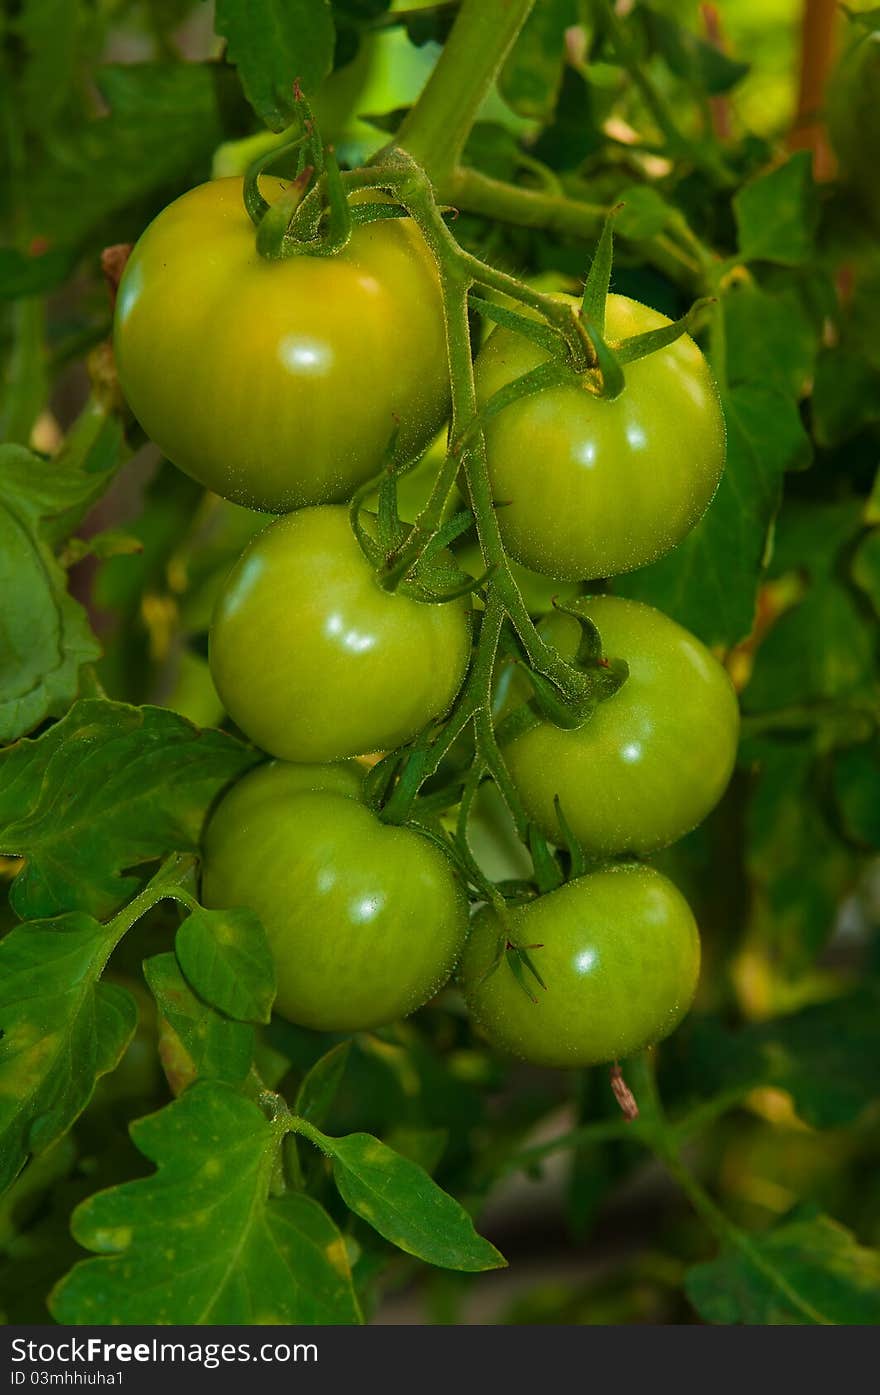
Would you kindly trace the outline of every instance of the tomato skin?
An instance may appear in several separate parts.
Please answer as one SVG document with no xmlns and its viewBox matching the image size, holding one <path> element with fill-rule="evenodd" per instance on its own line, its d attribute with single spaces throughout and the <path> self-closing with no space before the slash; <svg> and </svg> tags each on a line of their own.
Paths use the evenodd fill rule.
<svg viewBox="0 0 880 1395">
<path fill-rule="evenodd" d="M 628 572 L 657 559 L 676 546 L 697 523 L 713 497 L 725 463 L 725 428 L 719 395 L 705 358 L 688 335 L 664 349 L 625 366 L 626 386 L 616 401 L 606 401 L 577 386 L 560 387 L 517 401 L 489 420 L 485 430 L 493 496 L 506 502 L 497 516 L 506 548 L 522 565 L 561 580 L 593 579 Z M 547 359 L 547 352 L 515 332 L 500 326 L 492 332 L 476 361 L 477 396 L 481 406 L 501 388 Z M 624 296 L 608 296 L 605 333 L 612 340 L 668 325 L 668 318 Z M 574 297 L 557 297 L 574 304 Z"/>
<path fill-rule="evenodd" d="M 435 263 L 416 226 L 409 220 L 388 220 L 356 228 L 345 251 L 331 258 L 301 256 L 269 262 L 256 253 L 254 229 L 243 207 L 241 178 L 225 178 L 199 186 L 172 203 L 147 228 L 132 253 L 119 288 L 113 337 L 120 381 L 128 402 L 146 432 L 179 468 L 222 496 L 252 508 L 276 512 L 348 498 L 354 488 L 379 470 L 394 427 L 399 421 L 398 451 L 410 453 L 428 444 L 446 416 L 449 386 L 441 297 Z M 279 179 L 263 178 L 260 187 L 270 203 L 285 186 Z"/>
<path fill-rule="evenodd" d="M 671 882 L 654 869 L 636 864 L 622 864 L 578 879 L 510 913 L 510 937 L 514 943 L 532 947 L 528 954 L 547 986 L 544 990 L 526 971 L 525 979 L 537 1002 L 528 997 L 504 959 L 486 978 L 502 931 L 495 912 L 485 907 L 475 915 L 461 964 L 460 977 L 468 1008 L 494 1045 L 535 1064 L 552 1067 L 582 1067 L 629 1056 L 668 1035 L 681 1022 L 693 999 L 699 975 L 700 949 L 698 930 L 687 902 Z"/>
<path fill-rule="evenodd" d="M 327 773 L 328 788 L 302 788 L 289 766 L 275 762 L 243 777 L 222 800 L 208 825 L 203 843 L 202 900 L 209 907 L 247 906 L 258 914 L 266 930 L 275 957 L 278 986 L 276 1010 L 289 1020 L 317 1030 L 352 1031 L 382 1026 L 416 1010 L 442 987 L 455 967 L 467 930 L 467 899 L 448 861 L 439 849 L 413 830 L 385 825 L 355 797 L 339 791 L 339 767 Z M 314 768 L 307 780 L 317 784 L 322 777 Z"/>
<path fill-rule="evenodd" d="M 208 647 L 213 680 L 230 716 L 255 743 L 271 754 L 292 761 L 321 762 L 390 749 L 409 739 L 450 706 L 460 686 L 470 654 L 470 606 L 466 598 L 435 605 L 381 590 L 352 532 L 346 508 L 326 506 L 298 511 L 275 521 L 248 546 L 231 571 L 217 601 Z"/>
<path fill-rule="evenodd" d="M 674 842 L 704 819 L 724 793 L 735 763 L 739 726 L 738 704 L 728 674 L 699 640 L 664 614 L 640 602 L 612 596 L 589 597 L 583 608 L 599 629 L 605 654 L 626 659 L 631 669 L 627 680 L 614 696 L 599 704 L 592 718 L 578 730 L 563 730 L 546 721 L 510 741 L 504 752 L 508 767 L 529 814 L 549 838 L 561 839 L 553 800 L 558 794 L 567 823 L 590 855 L 646 854 Z M 577 621 L 560 613 L 541 626 L 568 658 L 574 654 L 580 631 Z"/>
</svg>

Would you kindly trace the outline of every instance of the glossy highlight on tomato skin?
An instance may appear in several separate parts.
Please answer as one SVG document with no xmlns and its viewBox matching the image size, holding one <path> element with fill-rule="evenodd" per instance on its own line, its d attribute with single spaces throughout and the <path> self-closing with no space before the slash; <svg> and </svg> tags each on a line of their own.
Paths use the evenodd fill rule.
<svg viewBox="0 0 880 1395">
<path fill-rule="evenodd" d="M 505 745 L 505 760 L 527 810 L 546 836 L 558 842 L 563 838 L 553 801 L 558 796 L 568 824 L 588 855 L 605 857 L 626 853 L 645 855 L 676 841 L 703 820 L 722 797 L 735 765 L 739 731 L 739 709 L 733 686 L 725 669 L 696 637 L 663 613 L 642 603 L 614 596 L 584 598 L 583 609 L 599 630 L 605 654 L 627 660 L 630 674 L 618 692 L 598 706 L 589 721 L 577 730 L 564 730 L 544 720 Z M 542 632 L 569 658 L 576 650 L 581 628 L 573 617 L 558 614 L 541 623 Z"/>
<path fill-rule="evenodd" d="M 707 361 L 687 334 L 665 348 L 625 366 L 626 384 L 618 399 L 604 400 L 578 385 L 550 389 L 512 403 L 486 422 L 488 464 L 494 496 L 505 501 L 497 516 L 506 548 L 522 565 L 560 580 L 586 580 L 617 575 L 653 562 L 676 546 L 699 520 L 714 495 L 725 464 L 726 432 L 719 395 Z M 499 390 L 548 359 L 545 350 L 508 328 L 496 327 L 477 357 L 475 369 L 478 402 L 481 407 Z M 606 338 L 615 341 L 668 325 L 668 318 L 626 297 L 611 294 L 606 303 Z"/>
<path fill-rule="evenodd" d="M 343 499 L 379 470 L 394 430 L 400 454 L 412 454 L 428 444 L 447 414 L 449 386 L 441 297 L 436 265 L 418 229 L 410 220 L 387 220 L 355 228 L 348 246 L 336 256 L 265 261 L 256 251 L 254 228 L 244 209 L 241 178 L 224 178 L 200 185 L 172 203 L 150 224 L 136 245 L 121 280 L 115 316 L 114 345 L 121 387 L 139 423 L 171 461 L 207 487 L 239 504 L 272 512 Z M 270 203 L 285 186 L 281 180 L 264 177 L 260 188 Z"/>
<path fill-rule="evenodd" d="M 444 985 L 456 964 L 467 932 L 467 899 L 452 867 L 440 849 L 412 829 L 384 825 L 362 802 L 344 767 L 311 767 L 303 780 L 300 768 L 274 762 L 244 776 L 221 801 L 208 824 L 203 842 L 201 900 L 208 907 L 248 907 L 260 917 L 271 943 L 277 978 L 276 1010 L 291 1021 L 321 1031 L 357 1031 L 383 1026 L 418 1009 Z"/>
<path fill-rule="evenodd" d="M 210 669 L 217 689 L 229 715 L 249 738 L 268 753 L 290 761 L 322 762 L 393 749 L 449 709 L 461 684 L 471 654 L 470 604 L 467 598 L 432 605 L 380 587 L 353 534 L 346 508 L 326 506 L 300 510 L 277 520 L 253 540 L 232 569 L 217 602 L 209 640 Z"/>
<path fill-rule="evenodd" d="M 512 942 L 524 946 L 547 987 L 543 989 L 527 971 L 524 976 L 535 1001 L 525 992 L 504 957 L 490 973 L 503 934 L 496 913 L 483 907 L 473 920 L 459 975 L 468 1008 L 494 1046 L 540 1066 L 577 1068 L 624 1058 L 668 1036 L 687 1013 L 696 991 L 700 961 L 699 934 L 689 906 L 673 883 L 652 868 L 637 864 L 623 864 L 585 876 L 510 912 L 508 934 Z"/>
</svg>

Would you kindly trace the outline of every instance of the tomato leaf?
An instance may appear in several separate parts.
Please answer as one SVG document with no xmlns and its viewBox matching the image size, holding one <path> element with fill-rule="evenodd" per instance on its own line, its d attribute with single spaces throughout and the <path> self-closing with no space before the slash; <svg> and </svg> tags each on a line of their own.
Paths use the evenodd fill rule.
<svg viewBox="0 0 880 1395">
<path fill-rule="evenodd" d="M 851 1232 L 813 1207 L 802 1207 L 765 1234 L 749 1237 L 747 1250 L 728 1246 L 715 1261 L 690 1268 L 685 1279 L 686 1293 L 704 1321 L 720 1324 L 740 1323 L 754 1325 L 811 1324 L 876 1325 L 880 1320 L 880 1252 L 860 1246 Z"/>
<path fill-rule="evenodd" d="M 320 1127 L 325 1121 L 345 1072 L 350 1052 L 351 1041 L 343 1041 L 319 1058 L 307 1073 L 299 1086 L 294 1107 L 294 1113 Z"/>
<path fill-rule="evenodd" d="M 66 574 L 54 555 L 52 545 L 103 491 L 120 459 L 121 432 L 111 423 L 115 444 L 101 469 L 88 468 L 93 462 L 65 454 L 48 462 L 20 445 L 0 446 L 0 590 L 3 596 L 3 624 L 0 628 L 0 740 L 12 740 L 34 727 L 48 716 L 59 715 L 78 693 L 80 666 L 99 658 L 101 650 L 82 607 L 68 594 Z"/>
<path fill-rule="evenodd" d="M 811 255 L 819 210 L 816 190 L 812 175 L 812 154 L 805 150 L 794 154 L 783 164 L 744 185 L 733 198 L 733 208 L 737 225 L 740 255 L 747 261 L 764 260 L 792 266 L 804 263 Z"/>
<path fill-rule="evenodd" d="M 154 1175 L 102 1191 L 75 1209 L 71 1226 L 76 1240 L 100 1256 L 77 1264 L 54 1290 L 49 1306 L 57 1321 L 68 1324 L 312 1324 L 355 1323 L 361 1321 L 343 1238 L 320 1204 L 299 1193 L 269 1197 L 283 1132 L 252 1102 L 218 1083 L 199 1083 L 177 1101 L 131 1126 L 133 1142 L 156 1167 Z"/>
<path fill-rule="evenodd" d="M 333 61 L 335 33 L 332 13 L 327 0 L 217 0 L 215 21 L 216 32 L 226 38 L 228 58 L 236 65 L 245 94 L 259 117 L 274 131 L 281 131 L 291 123 L 295 108 L 294 83 L 298 80 L 306 94 L 312 94 L 330 71 Z"/>
<path fill-rule="evenodd" d="M 469 1216 L 457 1201 L 436 1185 L 424 1168 L 398 1154 L 370 1134 L 358 1133 L 339 1138 L 322 1137 L 321 1146 L 331 1155 L 335 1182 L 345 1203 L 393 1245 L 427 1262 L 440 1267 L 475 1273 L 507 1264 L 495 1247 L 478 1235 Z"/>
<path fill-rule="evenodd" d="M 198 908 L 189 915 L 177 931 L 175 946 L 177 958 L 189 983 L 207 1003 L 239 1022 L 269 1022 L 276 989 L 273 959 L 265 931 L 257 915 L 248 909 L 214 910 Z"/>
<path fill-rule="evenodd" d="M 35 740 L 22 740 L 0 754 L 0 849 L 27 859 L 11 890 L 11 903 L 20 917 L 43 916 L 65 909 L 81 909 L 102 917 L 115 911 L 138 884 L 136 878 L 122 875 L 123 870 L 173 851 L 196 850 L 207 807 L 224 786 L 256 762 L 257 754 L 220 731 L 201 731 L 170 710 L 89 699 L 75 703 L 65 718 Z"/>
<path fill-rule="evenodd" d="M 552 116 L 559 96 L 565 64 L 565 30 L 579 21 L 579 7 L 576 0 L 543 0 L 531 13 L 506 59 L 499 78 L 500 92 L 511 109 L 520 116 L 545 121 Z"/>
<path fill-rule="evenodd" d="M 32 167 L 27 192 L 29 219 L 34 236 L 48 244 L 47 256 L 56 261 L 60 279 L 67 267 L 58 254 L 63 249 L 78 250 L 88 238 L 98 238 L 107 220 L 114 218 L 115 240 L 133 239 L 143 225 L 143 210 L 119 224 L 119 217 L 129 208 L 170 188 L 182 189 L 209 176 L 212 151 L 226 136 L 227 112 L 246 108 L 237 93 L 234 75 L 216 63 L 165 63 L 104 64 L 94 78 L 109 112 L 57 132 L 50 148 Z"/>
<path fill-rule="evenodd" d="M 655 564 L 615 580 L 615 592 L 654 604 L 697 634 L 705 643 L 729 646 L 748 634 L 752 626 L 768 531 L 779 504 L 783 473 L 810 463 L 810 444 L 793 401 L 768 387 L 750 383 L 732 388 L 724 402 L 728 431 L 727 465 L 716 495 L 704 518 L 674 551 Z"/>
<path fill-rule="evenodd" d="M 77 913 L 16 927 L 0 941 L 0 1188 L 8 1185 L 31 1153 L 40 1154 L 66 1132 L 90 1100 L 97 1077 L 115 1068 L 135 1030 L 137 1013 L 133 998 L 120 987 L 98 982 L 115 935 L 88 915 Z"/>
<path fill-rule="evenodd" d="M 182 975 L 174 955 L 166 952 L 144 962 L 144 975 L 164 1021 L 160 1023 L 160 1054 L 164 1070 L 173 1091 L 177 1094 L 197 1078 L 212 1079 L 237 1085 L 247 1077 L 253 1059 L 254 1033 L 250 1024 L 231 1021 L 200 1000 L 192 991 Z"/>
</svg>

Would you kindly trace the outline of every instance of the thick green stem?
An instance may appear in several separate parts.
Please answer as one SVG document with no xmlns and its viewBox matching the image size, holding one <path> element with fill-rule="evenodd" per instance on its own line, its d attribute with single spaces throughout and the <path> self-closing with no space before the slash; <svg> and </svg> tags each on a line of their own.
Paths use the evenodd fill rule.
<svg viewBox="0 0 880 1395">
<path fill-rule="evenodd" d="M 435 182 L 442 184 L 456 167 L 482 103 L 492 86 L 511 47 L 533 7 L 535 0 L 463 0 L 462 7 L 436 66 L 422 94 L 406 118 L 397 136 L 397 144 L 411 154 Z"/>
</svg>

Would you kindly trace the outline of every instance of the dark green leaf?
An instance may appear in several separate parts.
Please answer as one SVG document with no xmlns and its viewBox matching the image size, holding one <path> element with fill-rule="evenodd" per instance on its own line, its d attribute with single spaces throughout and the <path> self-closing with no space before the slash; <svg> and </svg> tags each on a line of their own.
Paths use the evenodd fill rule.
<svg viewBox="0 0 880 1395">
<path fill-rule="evenodd" d="M 743 1096 L 755 1088 L 769 1086 L 788 1092 L 799 1117 L 815 1129 L 837 1129 L 855 1122 L 872 1104 L 880 1091 L 880 994 L 869 985 L 765 1022 L 752 1024 L 735 1032 L 723 1029 L 716 1018 L 695 1019 L 678 1064 L 679 1085 L 699 1100 L 730 1092 Z"/>
<path fill-rule="evenodd" d="M 808 505 L 789 505 L 779 518 L 772 572 L 777 574 L 796 569 L 810 577 L 806 597 L 776 621 L 760 648 L 751 680 L 744 692 L 744 706 L 755 712 L 792 704 L 871 693 L 875 677 L 876 624 L 853 590 L 838 577 L 838 559 L 861 528 L 861 506 L 854 501 L 817 510 Z"/>
<path fill-rule="evenodd" d="M 369 1134 L 358 1133 L 342 1138 L 324 1138 L 322 1145 L 332 1158 L 335 1181 L 346 1204 L 391 1243 L 426 1262 L 443 1267 L 474 1273 L 506 1264 L 497 1249 L 475 1232 L 471 1219 L 457 1201 L 439 1188 L 421 1166 L 404 1158 Z"/>
<path fill-rule="evenodd" d="M 254 1047 L 254 1032 L 250 1025 L 233 1021 L 221 1015 L 197 998 L 183 978 L 174 955 L 166 952 L 144 961 L 144 973 L 160 1012 L 174 1035 L 170 1036 L 165 1029 L 160 1031 L 160 1052 L 165 1073 L 176 1094 L 197 1078 L 215 1080 L 238 1085 L 246 1078 L 251 1066 Z"/>
<path fill-rule="evenodd" d="M 234 76 L 215 64 L 182 63 L 105 65 L 95 79 L 110 111 L 57 136 L 48 155 L 36 165 L 28 185 L 28 210 L 33 235 L 48 242 L 50 256 L 56 249 L 76 249 L 112 217 L 154 191 L 194 183 L 210 174 L 210 155 L 226 134 L 224 108 Z"/>
<path fill-rule="evenodd" d="M 728 1246 L 715 1261 L 691 1268 L 685 1278 L 687 1295 L 703 1319 L 712 1323 L 761 1325 L 806 1324 L 875 1325 L 880 1321 L 880 1253 L 860 1246 L 850 1231 L 813 1208 L 803 1208 L 767 1233 L 748 1237 L 748 1250 Z"/>
<path fill-rule="evenodd" d="M 307 95 L 313 94 L 332 69 L 335 37 L 333 19 L 328 0 L 216 0 L 215 31 L 227 39 L 227 57 L 236 65 L 246 96 L 259 117 L 274 131 L 281 131 L 291 123 L 295 108 L 294 85 L 297 80 Z"/>
<path fill-rule="evenodd" d="M 793 402 L 768 387 L 751 384 L 733 388 L 725 401 L 728 436 L 727 464 L 717 494 L 704 518 L 675 551 L 657 563 L 615 581 L 616 592 L 655 604 L 711 644 L 732 645 L 751 631 L 768 532 L 780 500 L 782 476 L 787 469 L 799 469 L 810 462 L 810 443 Z"/>
<path fill-rule="evenodd" d="M 542 0 L 533 9 L 504 64 L 499 80 L 500 91 L 512 110 L 521 116 L 546 121 L 553 115 L 559 94 L 565 61 L 565 30 L 578 23 L 578 0 Z"/>
<path fill-rule="evenodd" d="M 759 775 L 747 814 L 747 868 L 752 887 L 751 934 L 772 954 L 778 972 L 793 975 L 806 970 L 831 934 L 839 902 L 855 881 L 856 865 L 853 855 L 835 834 L 824 811 L 821 774 L 812 744 L 808 741 L 764 742 L 758 750 Z"/>
<path fill-rule="evenodd" d="M 201 731 L 168 709 L 138 707 L 98 700 L 76 702 L 65 718 L 36 740 L 24 740 L 0 753 L 0 850 L 27 859 L 13 885 L 10 900 L 21 917 L 45 915 L 64 909 L 82 909 L 103 917 L 116 909 L 137 886 L 137 878 L 122 875 L 123 870 L 173 851 L 196 850 L 205 813 L 220 790 L 256 762 L 257 755 L 227 734 L 211 730 Z"/>
<path fill-rule="evenodd" d="M 749 65 L 732 58 L 716 45 L 705 40 L 657 9 L 642 3 L 637 8 L 636 14 L 644 26 L 652 47 L 663 56 L 671 71 L 678 77 L 690 83 L 698 91 L 716 95 L 727 92 L 749 72 Z"/>
<path fill-rule="evenodd" d="M 868 425 L 880 421 L 880 370 L 865 359 L 861 350 L 852 350 L 843 345 L 821 351 L 818 358 L 812 397 L 813 424 L 817 440 L 821 445 L 832 446 L 847 440 Z"/>
<path fill-rule="evenodd" d="M 338 1044 L 319 1059 L 310 1069 L 300 1084 L 295 1101 L 294 1112 L 319 1127 L 325 1122 L 345 1072 L 351 1048 L 350 1040 Z"/>
<path fill-rule="evenodd" d="M 3 596 L 3 624 L 0 630 L 0 739 L 15 739 L 49 716 L 60 714 L 77 694 L 81 666 L 98 658 L 101 651 L 82 608 L 67 592 L 67 579 L 50 546 L 60 532 L 58 521 L 72 522 L 106 487 L 121 457 L 117 452 L 104 471 L 88 471 L 65 455 L 49 462 L 18 445 L 0 446 L 0 590 Z"/>
<path fill-rule="evenodd" d="M 269 1022 L 275 994 L 274 963 L 265 931 L 257 915 L 249 909 L 212 910 L 198 908 L 189 915 L 178 930 L 175 943 L 176 955 L 186 978 L 201 998 L 233 1019 L 245 1022 Z"/>
<path fill-rule="evenodd" d="M 268 1121 L 256 1104 L 217 1084 L 200 1084 L 162 1111 L 132 1125 L 132 1137 L 142 1153 L 158 1166 L 154 1175 L 98 1193 L 74 1211 L 73 1232 L 80 1244 L 102 1256 L 79 1263 L 52 1293 L 51 1309 L 57 1321 L 67 1324 L 341 1324 L 361 1321 L 342 1235 L 318 1203 L 299 1193 L 270 1199 L 270 1189 L 284 1127 Z"/>
<path fill-rule="evenodd" d="M 114 941 L 114 933 L 84 914 L 71 914 L 14 928 L 0 944 L 0 1188 L 9 1184 L 30 1153 L 42 1153 L 70 1127 L 91 1098 L 96 1079 L 116 1066 L 136 1027 L 137 1012 L 133 999 L 121 988 L 98 981 Z"/>
<path fill-rule="evenodd" d="M 802 396 L 813 370 L 818 343 L 818 330 L 806 314 L 798 297 L 788 290 L 770 294 L 753 283 L 733 286 L 725 295 L 722 302 L 727 348 L 727 377 L 732 386 L 744 383 L 764 384 L 796 399 Z"/>
<path fill-rule="evenodd" d="M 738 230 L 740 255 L 746 260 L 764 260 L 789 265 L 799 265 L 808 259 L 812 251 L 814 234 L 818 218 L 818 204 L 812 174 L 812 154 L 806 150 L 793 155 L 783 164 L 743 186 L 734 197 L 733 206 Z"/>
<path fill-rule="evenodd" d="M 880 528 L 875 527 L 859 544 L 854 555 L 851 569 L 853 579 L 858 587 L 863 591 L 870 600 L 876 614 L 880 617 Z"/>
<path fill-rule="evenodd" d="M 634 242 L 654 237 L 666 227 L 673 210 L 659 192 L 650 185 L 627 185 L 620 189 L 616 199 L 622 204 L 615 223 L 616 231 L 623 237 Z"/>
<path fill-rule="evenodd" d="M 833 773 L 834 791 L 846 833 L 857 842 L 872 848 L 880 848 L 880 741 L 876 740 L 869 744 L 854 746 L 836 756 Z"/>
</svg>

